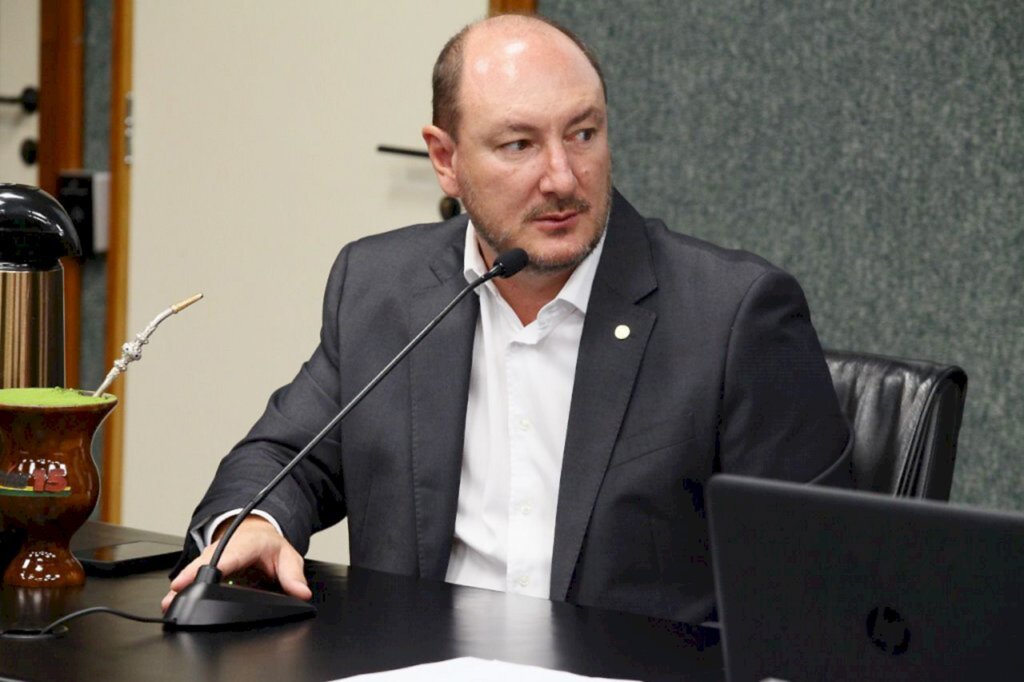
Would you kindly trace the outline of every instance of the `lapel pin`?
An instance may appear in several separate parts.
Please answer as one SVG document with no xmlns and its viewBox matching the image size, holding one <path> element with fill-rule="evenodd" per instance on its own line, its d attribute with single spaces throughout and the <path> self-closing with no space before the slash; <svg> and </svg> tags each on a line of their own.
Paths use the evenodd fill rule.
<svg viewBox="0 0 1024 682">
<path fill-rule="evenodd" d="M 620 340 L 626 340 L 630 335 L 631 331 L 628 325 L 620 324 L 615 328 L 614 333 L 615 337 Z"/>
</svg>

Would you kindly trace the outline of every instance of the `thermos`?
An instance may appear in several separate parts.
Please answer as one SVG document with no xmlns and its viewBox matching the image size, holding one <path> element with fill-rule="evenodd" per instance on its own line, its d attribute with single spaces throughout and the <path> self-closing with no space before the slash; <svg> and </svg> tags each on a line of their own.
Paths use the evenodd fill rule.
<svg viewBox="0 0 1024 682">
<path fill-rule="evenodd" d="M 39 188 L 16 184 L 0 184 L 0 364 L 0 388 L 64 386 L 64 277 L 59 258 L 70 255 L 82 255 L 79 238 L 69 216 L 54 198 Z"/>
</svg>

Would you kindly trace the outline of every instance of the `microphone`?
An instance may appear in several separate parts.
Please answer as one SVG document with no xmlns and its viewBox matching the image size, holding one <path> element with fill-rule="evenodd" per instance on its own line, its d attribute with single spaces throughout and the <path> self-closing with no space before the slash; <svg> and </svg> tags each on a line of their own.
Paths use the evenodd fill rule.
<svg viewBox="0 0 1024 682">
<path fill-rule="evenodd" d="M 498 270 L 496 276 L 506 278 L 513 276 L 528 265 L 529 261 L 529 257 L 526 251 L 520 248 L 513 248 L 499 255 L 489 273 L 480 279 L 486 281 L 494 277 L 490 273 Z M 470 285 L 470 289 L 474 288 L 479 285 L 475 282 Z"/>
<path fill-rule="evenodd" d="M 292 621 L 314 616 L 317 609 L 311 604 L 287 595 L 221 583 L 222 573 L 217 567 L 226 546 L 242 522 L 252 511 L 363 398 L 384 379 L 463 298 L 482 284 L 496 277 L 512 277 L 529 263 L 529 256 L 523 249 L 513 248 L 498 256 L 490 270 L 469 284 L 432 320 L 362 389 L 342 409 L 276 476 L 243 507 L 226 530 L 208 564 L 200 567 L 194 582 L 175 596 L 165 615 L 165 630 L 212 630 L 264 623 Z"/>
</svg>

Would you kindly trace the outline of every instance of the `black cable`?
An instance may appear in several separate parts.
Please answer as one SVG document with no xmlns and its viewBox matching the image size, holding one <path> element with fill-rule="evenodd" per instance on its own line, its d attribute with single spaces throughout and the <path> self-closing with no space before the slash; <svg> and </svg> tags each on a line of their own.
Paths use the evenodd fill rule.
<svg viewBox="0 0 1024 682">
<path fill-rule="evenodd" d="M 95 613 L 107 613 L 131 620 L 148 623 L 165 623 L 165 618 L 154 618 L 139 616 L 108 607 L 99 606 L 87 608 L 74 612 L 62 617 L 43 628 L 38 634 L 41 635 L 47 635 L 55 628 L 71 620 L 87 615 Z"/>
</svg>

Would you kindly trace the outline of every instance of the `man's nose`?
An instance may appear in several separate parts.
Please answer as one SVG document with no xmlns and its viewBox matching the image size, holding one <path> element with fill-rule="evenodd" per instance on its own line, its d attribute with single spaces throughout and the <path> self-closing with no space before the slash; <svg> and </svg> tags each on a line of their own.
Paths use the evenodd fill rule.
<svg viewBox="0 0 1024 682">
<path fill-rule="evenodd" d="M 560 197 L 569 196 L 575 192 L 577 185 L 577 179 L 569 157 L 561 143 L 549 147 L 546 157 L 544 173 L 540 183 L 540 190 L 546 194 L 553 194 Z"/>
</svg>

